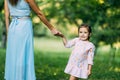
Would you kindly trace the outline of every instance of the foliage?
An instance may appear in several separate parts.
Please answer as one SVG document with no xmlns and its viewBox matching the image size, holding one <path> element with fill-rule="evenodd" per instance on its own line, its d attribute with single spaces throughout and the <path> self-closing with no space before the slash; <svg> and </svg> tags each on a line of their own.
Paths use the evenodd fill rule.
<svg viewBox="0 0 120 80">
<path fill-rule="evenodd" d="M 2 11 L 3 11 L 4 4 L 4 0 L 0 0 L 0 42 L 2 39 L 2 35 L 5 30 L 4 17 L 4 15 Z M 1 44 L 0 46 L 1 48 Z"/>
<path fill-rule="evenodd" d="M 112 47 L 113 43 L 115 43 L 120 41 L 120 36 L 119 38 L 120 32 L 120 22 L 119 24 L 120 18 L 120 0 L 117 1 L 113 0 L 36 0 L 36 1 L 38 5 L 45 15 L 50 22 L 58 29 L 67 36 L 76 36 L 76 33 L 73 33 L 71 32 L 73 28 L 71 27 L 77 27 L 82 23 L 87 23 L 91 25 L 93 30 L 92 38 L 90 39 L 97 45 L 95 46 L 99 46 L 99 43 L 102 41 L 106 43 L 106 44 L 110 44 Z M 34 12 L 33 11 L 31 15 L 33 20 L 34 34 L 37 36 L 45 36 L 50 34 L 49 30 L 42 26 L 44 26 L 36 16 Z M 0 12 L 2 11 L 3 7 L 3 0 L 1 0 L 0 5 Z M 0 16 L 3 18 L 3 13 L 0 13 Z M 4 19 L 0 19 L 0 22 L 1 20 L 3 24 L 4 22 L 3 21 Z M 5 25 L 1 25 L 3 26 Z"/>
<path fill-rule="evenodd" d="M 4 3 L 3 5 L 4 1 L 5 0 L 0 0 L 0 12 L 3 8 Z"/>
<path fill-rule="evenodd" d="M 91 1 L 85 0 L 68 0 L 70 1 L 64 0 L 56 0 L 50 1 L 48 0 L 48 2 L 44 4 L 49 4 L 49 6 L 45 7 L 43 10 L 49 19 L 52 18 L 53 18 L 57 19 L 57 24 L 64 24 L 64 27 L 62 28 L 65 28 L 65 24 L 69 23 L 72 24 L 76 24 L 78 26 L 80 24 L 79 20 L 82 20 L 83 23 L 87 23 L 91 25 L 93 29 L 93 38 L 94 36 L 96 40 L 95 42 L 96 46 L 100 41 L 103 41 L 108 44 L 112 44 L 111 45 L 115 42 L 120 41 L 120 36 L 119 38 L 120 32 L 120 22 L 119 24 L 120 18 L 120 4 L 119 6 L 120 1 L 110 0 L 89 0 Z M 111 34 L 112 32 L 112 36 Z"/>
</svg>

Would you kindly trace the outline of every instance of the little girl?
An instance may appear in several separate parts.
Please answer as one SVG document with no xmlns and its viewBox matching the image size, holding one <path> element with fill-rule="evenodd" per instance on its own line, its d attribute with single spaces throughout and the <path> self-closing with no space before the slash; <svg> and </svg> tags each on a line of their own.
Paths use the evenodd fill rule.
<svg viewBox="0 0 120 80">
<path fill-rule="evenodd" d="M 89 78 L 88 77 L 91 73 L 92 66 L 93 64 L 93 60 L 95 47 L 93 43 L 89 41 L 90 36 L 91 34 L 91 30 L 90 26 L 86 24 L 82 24 L 78 29 L 78 31 L 79 37 L 71 40 L 69 41 L 68 42 L 64 35 L 60 37 L 62 37 L 62 40 L 66 48 L 70 48 L 70 47 L 74 46 L 74 48 L 71 55 L 70 56 L 68 63 L 65 69 L 65 73 L 70 74 L 70 79 L 68 80 L 78 80 L 80 78 L 85 79 Z"/>
</svg>

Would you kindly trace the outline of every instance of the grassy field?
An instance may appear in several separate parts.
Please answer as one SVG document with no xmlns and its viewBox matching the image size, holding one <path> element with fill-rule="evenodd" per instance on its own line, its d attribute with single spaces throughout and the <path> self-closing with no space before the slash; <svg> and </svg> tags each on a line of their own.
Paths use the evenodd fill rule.
<svg viewBox="0 0 120 80">
<path fill-rule="evenodd" d="M 71 49 L 68 49 L 64 48 L 64 47 L 61 40 L 54 40 L 42 38 L 35 38 L 34 41 L 35 39 L 34 45 L 35 43 L 35 68 L 37 80 L 68 80 L 70 76 L 64 73 L 64 69 L 67 63 L 69 55 L 70 55 Z M 92 70 L 92 74 L 89 78 L 89 80 L 120 80 L 120 55 L 119 53 L 120 51 L 117 52 L 116 57 L 114 61 L 111 61 L 111 59 L 108 53 L 109 52 L 102 51 L 101 52 L 100 49 L 96 52 L 98 53 L 95 55 L 93 68 Z M 5 54 L 5 49 L 0 49 L 0 80 L 4 80 L 4 70 Z"/>
</svg>

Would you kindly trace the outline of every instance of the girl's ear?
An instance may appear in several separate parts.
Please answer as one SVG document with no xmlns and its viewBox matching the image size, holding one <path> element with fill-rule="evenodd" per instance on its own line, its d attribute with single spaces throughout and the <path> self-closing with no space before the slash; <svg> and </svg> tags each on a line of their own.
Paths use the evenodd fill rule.
<svg viewBox="0 0 120 80">
<path fill-rule="evenodd" d="M 91 33 L 89 33 L 89 38 L 91 35 Z"/>
</svg>

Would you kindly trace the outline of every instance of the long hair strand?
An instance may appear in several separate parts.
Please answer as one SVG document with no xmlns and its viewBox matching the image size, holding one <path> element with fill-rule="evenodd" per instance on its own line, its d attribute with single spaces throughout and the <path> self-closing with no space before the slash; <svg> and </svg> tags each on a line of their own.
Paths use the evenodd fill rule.
<svg viewBox="0 0 120 80">
<path fill-rule="evenodd" d="M 9 0 L 10 4 L 14 6 L 17 5 L 18 1 L 19 0 Z"/>
</svg>

